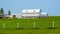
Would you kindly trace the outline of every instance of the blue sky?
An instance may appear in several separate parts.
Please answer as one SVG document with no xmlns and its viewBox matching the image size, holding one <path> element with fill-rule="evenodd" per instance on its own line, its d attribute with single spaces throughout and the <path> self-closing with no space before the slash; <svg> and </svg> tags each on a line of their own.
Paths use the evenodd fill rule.
<svg viewBox="0 0 60 34">
<path fill-rule="evenodd" d="M 60 17 L 60 0 L 0 0 L 0 8 L 4 8 L 4 12 L 7 14 L 9 9 L 10 10 L 11 10 L 12 15 L 13 14 L 17 14 L 22 13 L 20 12 L 24 9 L 36 9 L 34 8 L 38 9 L 42 9 L 42 12 L 48 12 L 50 16 L 51 15 L 55 15 L 58 16 L 59 15 Z"/>
</svg>

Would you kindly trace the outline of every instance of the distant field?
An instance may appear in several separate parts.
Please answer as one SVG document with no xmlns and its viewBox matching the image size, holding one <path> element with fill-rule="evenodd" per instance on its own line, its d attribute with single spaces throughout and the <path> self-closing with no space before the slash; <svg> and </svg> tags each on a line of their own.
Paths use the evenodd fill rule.
<svg viewBox="0 0 60 34">
<path fill-rule="evenodd" d="M 55 17 L 51 16 L 47 18 L 41 18 L 29 19 L 31 18 L 27 19 L 0 19 L 0 33 L 3 34 L 60 34 L 60 16 L 53 16 Z M 52 27 L 52 23 L 54 20 L 55 26 L 56 29 L 47 29 L 50 28 Z M 36 25 L 35 26 L 37 29 L 32 29 L 34 28 L 34 23 L 33 25 L 34 21 Z M 19 28 L 22 28 L 20 29 L 16 28 L 18 27 L 17 23 L 18 24 L 19 22 Z M 3 24 L 5 24 L 5 28 L 3 30 Z"/>
</svg>

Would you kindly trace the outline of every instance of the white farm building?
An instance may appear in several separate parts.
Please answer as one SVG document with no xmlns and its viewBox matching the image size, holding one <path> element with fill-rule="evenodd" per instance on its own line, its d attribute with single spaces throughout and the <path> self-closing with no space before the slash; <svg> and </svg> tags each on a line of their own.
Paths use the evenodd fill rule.
<svg viewBox="0 0 60 34">
<path fill-rule="evenodd" d="M 22 9 L 21 17 L 24 18 L 35 18 L 46 17 L 44 18 L 48 17 L 48 13 L 46 12 L 41 12 L 41 10 L 39 9 L 24 9 L 23 11 Z"/>
</svg>

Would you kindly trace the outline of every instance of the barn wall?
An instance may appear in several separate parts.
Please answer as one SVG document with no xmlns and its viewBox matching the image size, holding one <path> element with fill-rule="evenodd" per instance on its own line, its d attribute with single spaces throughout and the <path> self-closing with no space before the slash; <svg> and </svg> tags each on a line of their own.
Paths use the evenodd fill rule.
<svg viewBox="0 0 60 34">
<path fill-rule="evenodd" d="M 22 14 L 22 16 L 39 16 L 39 14 Z"/>
</svg>

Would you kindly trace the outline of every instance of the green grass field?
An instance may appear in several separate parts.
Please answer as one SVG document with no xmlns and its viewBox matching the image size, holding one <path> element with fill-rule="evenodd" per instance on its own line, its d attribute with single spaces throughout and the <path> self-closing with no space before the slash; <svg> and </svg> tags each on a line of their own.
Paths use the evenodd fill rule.
<svg viewBox="0 0 60 34">
<path fill-rule="evenodd" d="M 60 34 L 60 16 L 56 16 L 54 17 L 42 18 L 29 19 L 0 19 L 0 33 L 3 34 Z M 52 28 L 52 24 L 53 20 L 55 24 L 55 29 L 50 29 Z M 35 24 L 36 29 L 34 29 L 34 23 L 33 25 L 34 21 L 36 25 Z M 19 25 L 20 28 L 17 28 L 18 25 L 16 24 L 19 23 L 20 27 Z M 5 28 L 3 28 L 3 22 L 5 24 Z"/>
</svg>

